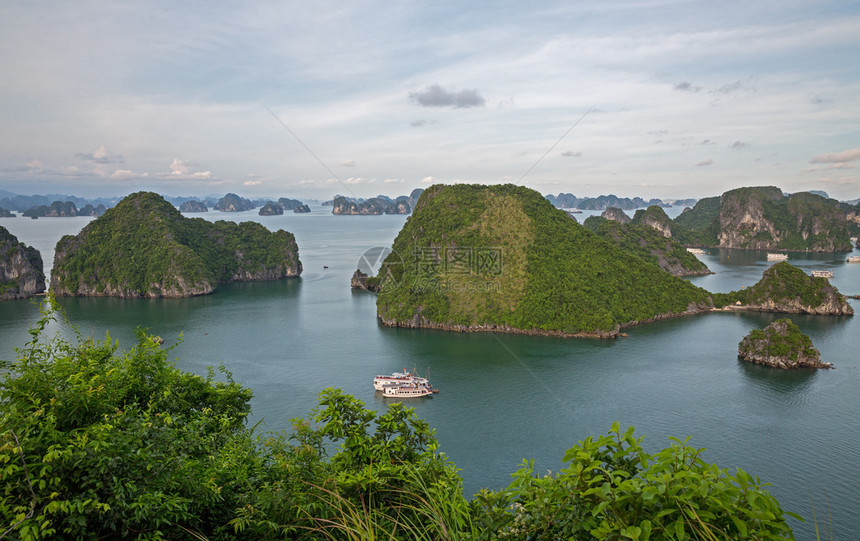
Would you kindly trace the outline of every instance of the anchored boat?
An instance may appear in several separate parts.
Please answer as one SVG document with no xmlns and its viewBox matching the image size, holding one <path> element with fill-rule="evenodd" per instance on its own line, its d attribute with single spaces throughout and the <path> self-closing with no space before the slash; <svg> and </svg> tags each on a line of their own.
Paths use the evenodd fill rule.
<svg viewBox="0 0 860 541">
<path fill-rule="evenodd" d="M 419 376 L 413 372 L 403 371 L 387 375 L 378 375 L 374 377 L 373 383 L 375 391 L 381 391 L 385 397 L 392 397 L 409 398 L 426 396 L 438 393 L 438 389 L 434 389 L 427 378 Z"/>
</svg>

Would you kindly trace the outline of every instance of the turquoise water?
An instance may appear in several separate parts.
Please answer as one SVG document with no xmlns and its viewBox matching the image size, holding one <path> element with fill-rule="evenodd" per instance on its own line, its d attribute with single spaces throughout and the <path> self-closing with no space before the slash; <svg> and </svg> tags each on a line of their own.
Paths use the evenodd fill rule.
<svg viewBox="0 0 860 541">
<path fill-rule="evenodd" d="M 371 376 L 411 367 L 428 373 L 441 392 L 434 398 L 408 402 L 435 428 L 443 451 L 461 468 L 467 493 L 505 486 L 523 458 L 534 458 L 537 471 L 560 469 L 563 452 L 584 437 L 606 432 L 613 421 L 634 426 L 652 451 L 668 445 L 668 436 L 691 437 L 691 445 L 707 448 L 705 458 L 724 467 L 741 467 L 768 482 L 784 508 L 811 518 L 810 498 L 821 515 L 829 504 L 837 539 L 852 539 L 860 529 L 860 467 L 860 366 L 856 354 L 860 317 L 792 316 L 836 370 L 782 372 L 737 361 L 736 344 L 749 331 L 782 316 L 756 313 L 706 314 L 631 328 L 627 338 L 608 341 L 388 329 L 376 323 L 374 295 L 350 290 L 348 280 L 365 250 L 390 245 L 406 217 L 333 216 L 318 207 L 311 214 L 259 217 L 253 212 L 235 214 L 207 213 L 207 219 L 253 220 L 295 233 L 305 271 L 299 280 L 225 285 L 212 295 L 187 299 L 133 300 L 90 298 L 60 299 L 70 321 L 85 335 L 103 336 L 106 330 L 125 347 L 132 343 L 135 328 L 142 325 L 172 344 L 182 335 L 182 342 L 171 352 L 180 368 L 206 374 L 206 367 L 223 363 L 240 383 L 253 389 L 254 422 L 261 420 L 264 431 L 288 428 L 291 418 L 307 416 L 321 388 L 339 387 L 381 411 L 387 402 L 372 391 Z M 712 291 L 727 291 L 754 284 L 768 265 L 765 254 L 715 250 L 701 257 L 716 274 L 691 280 Z M 51 254 L 60 234 L 77 232 L 89 219 L 43 218 L 35 221 L 18 218 L 0 221 L 23 241 Z M 30 301 L 0 302 L 0 358 L 13 358 L 13 348 L 24 344 L 38 312 Z M 846 265 L 845 254 L 794 256 L 788 261 L 805 269 L 833 269 L 833 283 L 844 293 L 860 294 L 860 265 Z M 795 524 L 798 539 L 813 536 L 810 525 Z"/>
</svg>

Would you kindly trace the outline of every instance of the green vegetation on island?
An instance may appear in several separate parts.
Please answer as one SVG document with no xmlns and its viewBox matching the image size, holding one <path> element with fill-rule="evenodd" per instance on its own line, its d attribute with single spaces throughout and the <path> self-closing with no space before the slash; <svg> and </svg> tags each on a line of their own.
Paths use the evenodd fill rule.
<svg viewBox="0 0 860 541">
<path fill-rule="evenodd" d="M 713 298 L 715 307 L 731 307 L 739 305 L 742 309 L 788 313 L 799 313 L 841 315 L 852 315 L 854 311 L 847 299 L 825 278 L 809 276 L 800 269 L 786 262 L 779 262 L 765 270 L 761 280 L 751 287 L 728 293 L 713 293 Z"/>
<path fill-rule="evenodd" d="M 0 464 L 0 520 L 4 534 L 17 539 L 300 539 L 473 540 L 596 539 L 793 539 L 786 513 L 760 480 L 740 469 L 731 471 L 703 461 L 703 451 L 679 439 L 654 454 L 643 450 L 641 438 L 615 424 L 607 435 L 584 439 L 564 454 L 565 468 L 553 475 L 536 475 L 531 461 L 524 461 L 509 487 L 495 491 L 483 490 L 468 501 L 455 465 L 441 452 L 433 430 L 410 409 L 396 402 L 378 414 L 336 388 L 321 391 L 318 405 L 306 419 L 293 419 L 293 430 L 259 435 L 246 425 L 252 392 L 233 381 L 225 368 L 202 377 L 178 370 L 168 359 L 169 350 L 140 330 L 134 348 L 123 352 L 109 336 L 101 341 L 79 337 L 71 343 L 44 332 L 55 315 L 47 301 L 31 339 L 0 372 Z"/>
<path fill-rule="evenodd" d="M 260 216 L 264 216 L 283 215 L 284 209 L 281 205 L 275 202 L 271 201 L 267 201 L 260 209 L 258 213 Z"/>
<path fill-rule="evenodd" d="M 49 205 L 42 205 L 29 208 L 22 213 L 22 216 L 31 218 L 46 217 L 73 217 L 78 215 L 78 211 L 76 206 L 73 202 L 69 201 L 64 202 L 60 201 L 55 201 Z"/>
<path fill-rule="evenodd" d="M 17 237 L 0 225 L 0 300 L 24 299 L 45 291 L 45 278 L 42 257 L 38 250 L 19 241 Z"/>
<path fill-rule="evenodd" d="M 762 330 L 755 329 L 742 339 L 738 346 L 738 356 L 746 361 L 783 369 L 806 367 L 813 368 L 832 368 L 831 363 L 821 362 L 819 351 L 813 347 L 810 337 L 802 332 L 791 320 L 786 318 L 774 321 Z"/>
<path fill-rule="evenodd" d="M 233 193 L 228 193 L 217 202 L 214 206 L 215 210 L 226 212 L 240 212 L 250 210 L 256 207 L 253 202 L 245 198 L 239 196 Z"/>
<path fill-rule="evenodd" d="M 601 217 L 594 216 L 587 218 L 582 225 L 599 236 L 612 242 L 626 252 L 638 254 L 667 272 L 676 276 L 697 276 L 711 273 L 708 267 L 680 243 L 674 239 L 663 235 L 660 231 L 649 225 L 642 223 L 626 223 Z"/>
<path fill-rule="evenodd" d="M 542 334 L 615 336 L 623 325 L 711 309 L 710 293 L 663 271 L 653 261 L 628 251 L 582 227 L 532 189 L 510 185 L 436 185 L 423 192 L 414 212 L 393 242 L 393 251 L 386 259 L 381 272 L 367 285 L 380 288 L 377 301 L 378 316 L 384 324 L 393 326 L 430 327 L 467 331 L 488 330 Z"/>
<path fill-rule="evenodd" d="M 101 217 L 92 221 L 76 236 L 65 235 L 57 244 L 50 288 L 58 295 L 85 295 L 131 297 L 179 297 L 211 293 L 218 284 L 235 281 L 270 280 L 297 276 L 302 272 L 294 235 L 285 231 L 271 232 L 260 224 L 252 222 L 235 223 L 228 221 L 209 222 L 201 218 L 186 218 L 172 205 L 155 193 L 139 192 L 128 196 Z"/>
<path fill-rule="evenodd" d="M 851 251 L 849 223 L 844 212 L 837 201 L 806 191 L 785 196 L 778 187 L 745 187 L 726 192 L 720 197 L 700 200 L 692 210 L 683 213 L 675 219 L 674 235 L 679 241 L 687 245 L 716 246 L 727 248 L 758 250 L 784 250 L 826 252 Z"/>
<path fill-rule="evenodd" d="M 208 212 L 208 209 L 205 204 L 199 201 L 195 200 L 190 200 L 182 203 L 179 207 L 180 212 L 187 213 L 195 213 Z"/>
</svg>

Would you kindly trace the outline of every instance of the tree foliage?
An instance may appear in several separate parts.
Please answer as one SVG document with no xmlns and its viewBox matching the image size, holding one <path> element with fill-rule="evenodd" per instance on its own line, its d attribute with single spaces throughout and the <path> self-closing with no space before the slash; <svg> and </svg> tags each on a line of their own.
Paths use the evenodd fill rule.
<svg viewBox="0 0 860 541">
<path fill-rule="evenodd" d="M 702 461 L 702 451 L 679 441 L 653 455 L 644 451 L 632 428 L 622 433 L 616 424 L 609 435 L 581 441 L 564 455 L 569 465 L 555 476 L 535 477 L 532 462 L 525 462 L 507 489 L 480 492 L 471 502 L 464 498 L 461 479 L 454 465 L 440 452 L 432 429 L 409 408 L 395 402 L 379 414 L 337 388 L 321 391 L 318 405 L 306 419 L 293 419 L 293 431 L 257 436 L 245 426 L 252 392 L 233 381 L 226 370 L 203 377 L 179 371 L 167 359 L 169 350 L 141 330 L 132 349 L 121 352 L 108 334 L 102 342 L 78 336 L 74 342 L 45 336 L 45 329 L 55 316 L 48 300 L 30 342 L 18 350 L 16 362 L 6 363 L 0 381 L 0 524 L 9 538 L 30 540 L 56 538 L 219 539 L 523 539 L 791 539 L 785 513 L 759 480 L 739 470 L 733 473 Z"/>
</svg>

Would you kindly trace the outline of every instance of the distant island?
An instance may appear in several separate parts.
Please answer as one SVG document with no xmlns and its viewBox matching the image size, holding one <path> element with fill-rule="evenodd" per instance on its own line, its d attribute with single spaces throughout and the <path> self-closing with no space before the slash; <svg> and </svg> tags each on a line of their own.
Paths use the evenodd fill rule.
<svg viewBox="0 0 860 541">
<path fill-rule="evenodd" d="M 272 280 L 299 276 L 302 270 L 294 235 L 285 231 L 271 232 L 262 225 L 252 222 L 235 223 L 228 221 L 210 222 L 201 218 L 186 218 L 171 204 L 155 193 L 139 192 L 128 196 L 101 217 L 91 221 L 77 236 L 65 235 L 57 244 L 50 288 L 56 295 L 75 296 L 158 297 L 183 297 L 212 293 L 219 284 L 237 281 Z"/>
<path fill-rule="evenodd" d="M 245 198 L 239 196 L 233 193 L 228 193 L 217 202 L 214 206 L 215 210 L 226 212 L 239 212 L 251 210 L 257 206 L 251 201 Z"/>
<path fill-rule="evenodd" d="M 691 210 L 686 210 L 674 220 L 672 230 L 675 238 L 686 245 L 755 250 L 774 250 L 828 252 L 848 251 L 852 250 L 847 214 L 838 201 L 807 192 L 786 195 L 776 186 L 740 188 L 726 192 L 720 196 L 701 199 Z"/>
<path fill-rule="evenodd" d="M 18 238 L 0 225 L 0 300 L 24 299 L 45 291 L 45 278 L 41 254 L 34 248 L 18 241 Z"/>
<path fill-rule="evenodd" d="M 819 351 L 814 347 L 810 338 L 805 334 L 789 319 L 779 319 L 770 324 L 762 330 L 754 330 L 742 339 L 738 346 L 738 357 L 746 361 L 782 369 L 809 368 L 833 368 L 831 363 L 821 361 Z"/>
<path fill-rule="evenodd" d="M 333 215 L 371 215 L 394 214 L 410 214 L 424 190 L 415 188 L 408 196 L 400 196 L 393 199 L 383 195 L 368 199 L 360 199 L 339 195 L 335 196 L 331 203 Z"/>
<path fill-rule="evenodd" d="M 189 200 L 180 204 L 179 208 L 180 212 L 187 213 L 197 213 L 208 212 L 207 206 L 203 203 L 199 201 L 195 200 Z"/>
<path fill-rule="evenodd" d="M 284 209 L 281 205 L 275 202 L 271 201 L 267 201 L 260 209 L 258 213 L 261 216 L 283 215 Z"/>
<path fill-rule="evenodd" d="M 15 214 L 4 208 L 0 207 L 0 218 L 13 218 L 17 217 L 16 214 Z"/>
<path fill-rule="evenodd" d="M 767 269 L 758 285 L 738 292 L 713 294 L 665 271 L 649 246 L 662 246 L 664 259 L 680 251 L 676 242 L 645 223 L 666 221 L 655 211 L 646 211 L 626 224 L 599 218 L 590 225 L 605 229 L 605 237 L 581 226 L 532 189 L 517 186 L 437 185 L 423 193 L 412 215 L 396 237 L 391 251 L 376 277 L 353 276 L 353 286 L 377 291 L 377 316 L 384 325 L 462 331 L 486 331 L 565 336 L 619 337 L 623 328 L 646 322 L 709 311 L 738 309 L 847 315 L 854 313 L 846 299 L 823 278 L 812 278 L 785 262 Z"/>
<path fill-rule="evenodd" d="M 658 199 L 654 198 L 647 201 L 639 197 L 630 198 L 624 197 L 618 197 L 614 195 L 603 195 L 596 197 L 589 197 L 579 198 L 569 193 L 560 193 L 556 195 L 549 194 L 544 196 L 554 207 L 565 209 L 594 210 L 605 210 L 611 207 L 619 208 L 623 210 L 631 210 L 648 206 L 658 205 L 659 206 L 671 206 Z"/>
<path fill-rule="evenodd" d="M 22 216 L 31 218 L 48 217 L 65 217 L 88 216 L 101 216 L 106 211 L 106 207 L 102 203 L 95 207 L 91 204 L 86 204 L 79 210 L 73 201 L 55 201 L 48 205 L 42 205 L 35 207 L 31 207 L 23 212 Z"/>
</svg>

